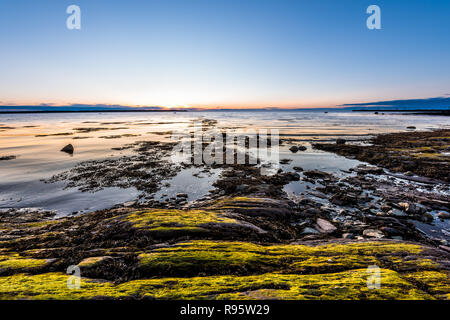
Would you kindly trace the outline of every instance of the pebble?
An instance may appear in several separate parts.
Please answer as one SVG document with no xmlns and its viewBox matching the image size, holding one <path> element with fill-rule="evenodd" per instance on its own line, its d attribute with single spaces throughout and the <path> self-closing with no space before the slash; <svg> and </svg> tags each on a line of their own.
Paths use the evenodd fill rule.
<svg viewBox="0 0 450 320">
<path fill-rule="evenodd" d="M 363 235 L 367 237 L 374 238 L 383 238 L 384 236 L 384 235 L 381 231 L 374 229 L 367 229 L 363 231 Z"/>
<path fill-rule="evenodd" d="M 302 234 L 306 235 L 311 234 L 319 234 L 319 230 L 318 232 L 316 229 L 308 227 L 307 227 L 303 229 Z"/>
</svg>

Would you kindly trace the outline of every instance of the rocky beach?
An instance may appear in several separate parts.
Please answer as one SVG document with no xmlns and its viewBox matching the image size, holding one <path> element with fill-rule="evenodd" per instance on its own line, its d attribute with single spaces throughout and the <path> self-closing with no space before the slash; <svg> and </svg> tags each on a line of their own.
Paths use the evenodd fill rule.
<svg viewBox="0 0 450 320">
<path fill-rule="evenodd" d="M 320 139 L 299 139 L 292 135 L 280 134 L 281 157 L 276 171 L 269 175 L 262 174 L 260 158 L 253 164 L 191 164 L 170 162 L 169 156 L 174 146 L 168 128 L 157 130 L 152 139 L 146 139 L 139 133 L 103 134 L 113 126 L 123 129 L 131 124 L 124 123 L 97 124 L 60 132 L 46 133 L 46 137 L 82 141 L 97 132 L 98 139 L 127 140 L 109 148 L 121 154 L 112 158 L 80 161 L 43 179 L 42 185 L 58 184 L 67 189 L 76 189 L 83 193 L 93 193 L 112 188 L 135 190 L 135 198 L 100 210 L 76 211 L 63 215 L 49 209 L 5 206 L 0 210 L 0 299 L 342 299 L 450 299 L 450 187 L 450 129 L 406 130 L 398 132 L 327 137 Z M 186 173 L 209 183 L 205 192 L 193 198 L 190 192 L 173 191 L 170 181 Z M 317 162 L 303 164 L 295 159 L 304 153 L 331 158 L 346 164 L 343 168 L 325 171 Z M 69 289 L 67 269 L 76 265 L 82 273 L 79 289 Z M 369 269 L 377 267 L 382 284 L 376 289 L 368 287 Z M 225 130 L 234 126 L 209 119 L 202 119 L 203 128 Z M 17 155 L 1 153 L 2 163 L 12 163 Z M 74 146 L 69 153 L 76 154 L 78 146 Z M 192 122 L 186 121 L 187 128 L 192 127 Z"/>
</svg>

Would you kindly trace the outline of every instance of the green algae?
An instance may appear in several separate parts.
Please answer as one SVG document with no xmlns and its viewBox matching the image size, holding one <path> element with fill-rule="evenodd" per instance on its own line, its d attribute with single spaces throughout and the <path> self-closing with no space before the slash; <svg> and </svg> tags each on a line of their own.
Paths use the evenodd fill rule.
<svg viewBox="0 0 450 320">
<path fill-rule="evenodd" d="M 80 289 L 69 289 L 67 285 L 68 275 L 57 273 L 49 273 L 37 275 L 20 274 L 8 277 L 0 277 L 0 299 L 89 299 L 97 297 L 123 298 L 130 297 L 142 298 L 151 297 L 158 299 L 312 299 L 337 299 L 341 300 L 354 299 L 433 299 L 433 296 L 417 288 L 394 271 L 380 268 L 380 289 L 370 289 L 367 284 L 370 275 L 366 269 L 357 269 L 338 273 L 306 275 L 268 273 L 259 275 L 247 276 L 218 276 L 183 278 L 169 278 L 136 280 L 117 285 L 107 282 L 95 281 L 81 278 Z"/>
<path fill-rule="evenodd" d="M 403 277 L 408 280 L 414 283 L 419 287 L 432 294 L 444 299 L 450 299 L 450 279 L 448 273 L 440 271 L 420 271 L 404 275 Z"/>
<path fill-rule="evenodd" d="M 35 222 L 27 223 L 23 224 L 23 227 L 26 228 L 40 228 L 47 227 L 51 225 L 55 225 L 61 223 L 65 221 L 66 220 L 63 219 L 59 220 L 50 220 Z"/>
<path fill-rule="evenodd" d="M 388 266 L 398 270 L 418 270 L 437 269 L 437 264 L 428 259 L 415 259 L 404 261 L 401 256 L 404 256 L 421 253 L 422 249 L 419 245 L 401 243 L 375 242 L 324 245 L 312 246 L 291 244 L 287 245 L 260 245 L 247 242 L 224 242 L 200 240 L 180 243 L 170 247 L 161 248 L 139 255 L 140 262 L 139 267 L 148 273 L 156 275 L 165 275 L 172 274 L 179 275 L 220 274 L 258 272 L 277 271 L 281 272 L 312 273 L 330 272 L 367 267 L 371 265 Z"/>
<path fill-rule="evenodd" d="M 10 253 L 6 254 L 0 254 L 0 269 L 5 269 L 20 270 L 38 268 L 43 266 L 47 264 L 47 259 L 38 259 L 23 257 L 16 253 Z"/>
<path fill-rule="evenodd" d="M 90 268 L 88 267 L 93 267 L 111 257 L 106 256 L 102 256 L 100 257 L 90 257 L 83 260 L 78 264 L 79 267 Z"/>
<path fill-rule="evenodd" d="M 226 217 L 218 213 L 204 210 L 174 210 L 152 209 L 154 210 L 149 210 L 134 212 L 128 215 L 125 219 L 133 224 L 134 228 L 141 228 L 150 231 L 156 231 L 160 232 L 169 231 L 175 231 L 179 230 L 192 232 L 199 231 L 205 231 L 204 226 L 211 223 L 218 224 L 238 224 L 239 222 L 234 219 Z"/>
<path fill-rule="evenodd" d="M 225 242 L 201 240 L 178 243 L 169 247 L 156 249 L 140 255 L 140 268 L 159 274 L 159 278 L 134 280 L 116 285 L 111 282 L 82 278 L 79 289 L 68 289 L 67 282 L 71 276 L 61 273 L 47 273 L 34 275 L 24 274 L 16 274 L 0 278 L 0 299 L 90 299 L 98 297 L 107 297 L 117 299 L 127 298 L 186 299 L 396 299 L 448 299 L 450 295 L 450 285 L 447 273 L 437 270 L 438 266 L 430 260 L 423 258 L 411 259 L 411 257 L 422 253 L 424 248 L 419 245 L 381 241 L 310 246 L 301 244 L 263 245 L 246 242 Z M 368 288 L 369 273 L 367 267 L 374 265 L 380 266 L 380 287 L 375 289 Z M 92 257 L 85 261 L 89 266 L 98 262 L 100 257 Z M 27 259 L 13 254 L 7 256 L 11 259 Z M 251 276 L 244 273 L 250 270 L 254 273 Z M 185 277 L 194 271 L 196 276 Z M 171 273 L 180 275 L 173 277 Z"/>
</svg>

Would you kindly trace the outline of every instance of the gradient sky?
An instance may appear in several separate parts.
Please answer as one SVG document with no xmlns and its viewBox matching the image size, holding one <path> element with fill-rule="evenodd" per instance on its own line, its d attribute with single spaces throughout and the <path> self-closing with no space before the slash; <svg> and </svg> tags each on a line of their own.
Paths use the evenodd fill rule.
<svg viewBox="0 0 450 320">
<path fill-rule="evenodd" d="M 450 0 L 421 1 L 409 0 L 368 1 L 358 0 L 303 1 L 299 0 L 181 0 L 132 1 L 96 0 L 0 0 L 0 104 L 42 104 L 100 103 L 132 105 L 254 107 L 328 107 L 340 104 L 383 100 L 436 97 L 450 94 Z M 372 4 L 380 5 L 382 15 L 382 30 L 367 30 L 366 25 L 366 8 Z M 66 29 L 66 7 L 71 4 L 80 5 L 82 14 L 82 30 Z"/>
</svg>

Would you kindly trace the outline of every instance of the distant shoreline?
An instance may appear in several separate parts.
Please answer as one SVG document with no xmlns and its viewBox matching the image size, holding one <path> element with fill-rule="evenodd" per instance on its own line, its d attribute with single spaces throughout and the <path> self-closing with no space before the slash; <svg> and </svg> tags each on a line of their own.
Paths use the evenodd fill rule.
<svg viewBox="0 0 450 320">
<path fill-rule="evenodd" d="M 266 112 L 290 112 L 303 111 L 326 112 L 324 113 L 333 112 L 362 112 L 385 113 L 400 113 L 412 115 L 433 115 L 450 116 L 450 110 L 422 110 L 418 109 L 412 110 L 400 110 L 378 109 L 356 110 L 335 109 L 337 110 L 329 109 L 319 108 L 315 109 L 281 109 L 277 110 L 259 109 L 206 109 L 202 110 L 198 109 L 173 109 L 169 110 L 167 109 L 145 110 L 122 110 L 118 109 L 102 110 L 22 110 L 0 111 L 0 114 L 30 114 L 73 113 L 147 113 L 154 113 L 189 112 Z"/>
<path fill-rule="evenodd" d="M 351 110 L 354 112 L 374 112 L 378 113 L 382 112 L 387 113 L 401 113 L 406 114 L 425 115 L 439 115 L 450 116 L 450 110 L 423 110 L 419 109 L 413 110 L 400 110 L 380 109 L 369 109 L 365 110 Z"/>
<path fill-rule="evenodd" d="M 58 113 L 108 113 L 131 112 L 189 112 L 186 110 L 178 109 L 175 109 L 171 110 L 37 110 L 15 111 L 0 111 L 0 114 L 37 114 Z"/>
</svg>

